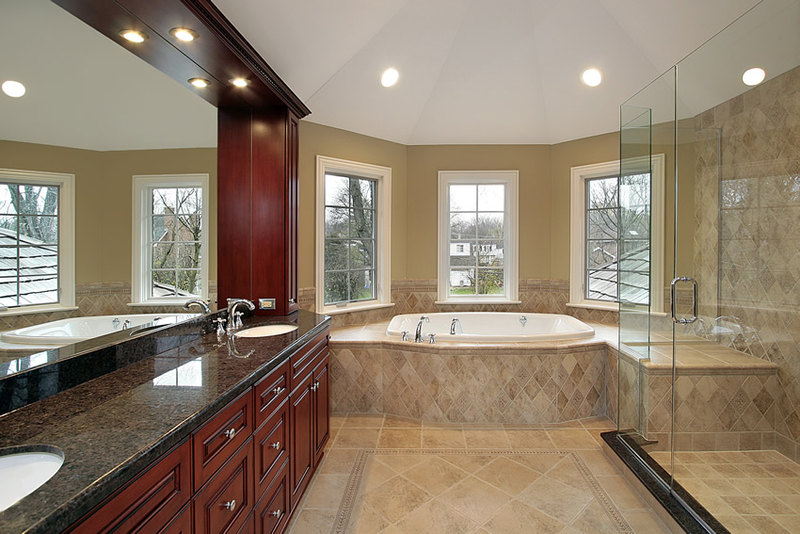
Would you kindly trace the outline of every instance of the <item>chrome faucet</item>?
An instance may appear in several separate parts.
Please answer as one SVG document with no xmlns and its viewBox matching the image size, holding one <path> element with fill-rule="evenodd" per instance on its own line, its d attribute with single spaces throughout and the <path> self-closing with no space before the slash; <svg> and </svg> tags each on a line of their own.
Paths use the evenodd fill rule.
<svg viewBox="0 0 800 534">
<path fill-rule="evenodd" d="M 425 322 L 429 323 L 430 319 L 425 315 L 421 315 L 420 319 L 416 328 L 415 336 L 414 341 L 416 343 L 422 343 L 424 340 L 422 335 L 422 331 L 423 323 Z"/>
<path fill-rule="evenodd" d="M 236 321 L 236 308 L 240 305 L 244 305 L 251 311 L 255 310 L 255 306 L 253 302 L 247 299 L 233 298 L 227 298 L 227 331 L 229 334 L 239 328 Z"/>
<path fill-rule="evenodd" d="M 119 327 L 120 323 L 120 319 L 118 318 L 114 318 L 112 321 L 112 325 L 114 329 L 117 329 Z"/>
<path fill-rule="evenodd" d="M 124 330 L 129 329 L 131 325 L 131 321 L 128 319 L 126 319 L 122 324 L 122 330 Z"/>
<path fill-rule="evenodd" d="M 183 310 L 189 310 L 191 306 L 198 306 L 202 308 L 204 314 L 208 314 L 211 313 L 210 307 L 209 307 L 208 303 L 200 299 L 189 299 L 183 306 Z"/>
<path fill-rule="evenodd" d="M 463 334 L 463 330 L 461 326 L 460 321 L 458 318 L 453 318 L 451 322 L 450 329 L 450 335 L 456 335 L 457 331 L 461 331 Z"/>
</svg>

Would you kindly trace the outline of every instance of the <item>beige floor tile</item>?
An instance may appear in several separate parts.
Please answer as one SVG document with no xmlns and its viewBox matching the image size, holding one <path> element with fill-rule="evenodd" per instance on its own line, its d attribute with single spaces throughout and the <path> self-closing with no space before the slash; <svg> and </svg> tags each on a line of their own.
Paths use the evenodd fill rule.
<svg viewBox="0 0 800 534">
<path fill-rule="evenodd" d="M 754 534 L 758 532 L 756 529 L 741 516 L 737 514 L 732 515 L 715 515 L 716 519 L 733 534 Z"/>
<path fill-rule="evenodd" d="M 622 474 L 609 459 L 604 452 L 595 450 L 587 450 L 578 450 L 576 454 L 582 459 L 584 463 L 595 476 L 618 476 Z"/>
<path fill-rule="evenodd" d="M 329 534 L 336 517 L 336 510 L 301 509 L 292 522 L 291 530 L 289 530 L 290 534 Z"/>
<path fill-rule="evenodd" d="M 345 419 L 342 425 L 343 428 L 379 428 L 383 426 L 384 415 L 360 414 L 350 414 Z"/>
<path fill-rule="evenodd" d="M 384 463 L 378 461 L 372 458 L 366 462 L 362 476 L 365 491 L 369 491 L 377 487 L 398 474 L 397 472 Z"/>
<path fill-rule="evenodd" d="M 340 428 L 343 424 L 345 419 L 346 419 L 346 415 L 331 415 L 330 420 L 330 426 L 331 430 Z"/>
<path fill-rule="evenodd" d="M 609 418 L 602 416 L 597 417 L 593 417 L 581 419 L 579 420 L 582 426 L 586 429 L 598 429 L 604 431 L 609 431 L 616 430 L 616 425 Z"/>
<path fill-rule="evenodd" d="M 433 495 L 438 495 L 469 476 L 467 472 L 442 459 L 435 456 L 429 456 L 415 466 L 403 473 L 403 476 L 407 478 Z"/>
<path fill-rule="evenodd" d="M 397 523 L 396 527 L 401 531 L 406 533 L 421 534 L 465 533 L 478 528 L 479 524 L 471 520 L 463 514 L 435 498 L 419 507 Z"/>
<path fill-rule="evenodd" d="M 383 427 L 381 431 L 377 446 L 380 448 L 413 448 L 417 449 L 421 447 L 421 429 L 417 428 L 389 428 Z"/>
<path fill-rule="evenodd" d="M 583 490 L 587 487 L 586 480 L 578 469 L 572 457 L 568 456 L 556 462 L 552 468 L 546 472 L 546 476 L 553 479 L 573 487 L 579 490 Z"/>
<path fill-rule="evenodd" d="M 548 430 L 547 432 L 550 438 L 553 442 L 556 448 L 575 449 L 595 449 L 599 448 L 599 444 L 595 440 L 589 432 L 582 429 L 568 429 Z"/>
<path fill-rule="evenodd" d="M 750 499 L 758 505 L 763 510 L 768 514 L 775 515 L 787 515 L 795 513 L 795 510 L 794 510 L 776 497 L 768 496 L 750 495 Z"/>
<path fill-rule="evenodd" d="M 510 448 L 510 443 L 505 431 L 501 428 L 493 430 L 466 428 L 463 431 L 467 448 Z"/>
<path fill-rule="evenodd" d="M 618 534 L 620 529 L 616 522 L 611 519 L 602 507 L 594 499 L 580 514 L 570 525 L 580 532 L 596 534 Z"/>
<path fill-rule="evenodd" d="M 318 474 L 313 479 L 305 497 L 304 508 L 306 509 L 315 508 L 330 509 L 337 510 L 349 477 L 348 475 L 334 475 Z"/>
<path fill-rule="evenodd" d="M 408 480 L 400 476 L 395 476 L 382 484 L 366 493 L 363 501 L 393 524 L 432 498 L 430 494 Z"/>
<path fill-rule="evenodd" d="M 353 448 L 372 448 L 376 447 L 379 439 L 380 429 L 376 428 L 349 428 L 343 427 L 339 432 L 334 442 L 333 447 L 338 449 Z"/>
<path fill-rule="evenodd" d="M 755 528 L 755 530 L 761 534 L 789 534 L 791 533 L 771 517 L 763 515 L 747 515 L 743 517 Z"/>
<path fill-rule="evenodd" d="M 572 523 L 594 497 L 589 490 L 582 491 L 547 477 L 543 475 L 517 497 L 522 501 L 544 513 L 553 517 L 565 523 Z"/>
<path fill-rule="evenodd" d="M 420 420 L 414 419 L 391 415 L 385 415 L 383 423 L 383 428 L 416 428 L 418 429 L 422 427 L 422 421 Z"/>
<path fill-rule="evenodd" d="M 535 454 L 512 454 L 506 455 L 508 458 L 540 473 L 544 473 L 551 469 L 560 459 L 567 457 L 569 453 L 558 453 L 554 451 L 553 453 Z"/>
<path fill-rule="evenodd" d="M 507 429 L 506 434 L 509 440 L 510 446 L 515 449 L 552 449 L 556 447 L 545 430 L 529 430 Z"/>
<path fill-rule="evenodd" d="M 671 534 L 668 528 L 659 520 L 652 511 L 635 510 L 623 511 L 623 516 L 636 534 Z"/>
<path fill-rule="evenodd" d="M 785 480 L 771 478 L 769 479 L 757 479 L 758 483 L 768 489 L 773 495 L 780 496 L 788 496 L 800 494 L 795 488 L 787 484 Z"/>
<path fill-rule="evenodd" d="M 358 452 L 356 449 L 339 449 L 331 448 L 325 453 L 323 461 L 318 469 L 318 473 L 323 474 L 349 474 L 351 471 Z"/>
<path fill-rule="evenodd" d="M 422 461 L 425 457 L 422 455 L 385 455 L 378 455 L 373 459 L 383 463 L 395 472 L 399 474 L 404 472 L 412 468 Z"/>
<path fill-rule="evenodd" d="M 455 454 L 444 454 L 439 456 L 457 467 L 469 473 L 473 473 L 482 468 L 493 460 L 494 456 L 487 455 Z"/>
<path fill-rule="evenodd" d="M 494 515 L 509 499 L 508 495 L 480 480 L 471 477 L 464 480 L 437 497 L 438 501 L 452 507 L 461 514 L 478 524 L 481 524 Z"/>
<path fill-rule="evenodd" d="M 790 532 L 796 532 L 800 531 L 800 515 L 796 514 L 791 515 L 782 515 L 774 516 L 773 519 L 777 522 L 784 528 Z"/>
<path fill-rule="evenodd" d="M 485 525 L 486 530 L 494 534 L 517 534 L 527 532 L 534 532 L 538 534 L 546 534 L 562 532 L 565 524 L 518 500 L 513 500 L 501 508 Z"/>
<path fill-rule="evenodd" d="M 648 505 L 641 499 L 637 493 L 626 481 L 623 476 L 600 476 L 596 478 L 600 484 L 621 511 L 641 509 L 647 509 Z"/>
<path fill-rule="evenodd" d="M 425 448 L 466 448 L 466 443 L 463 432 L 460 427 L 456 428 L 434 428 L 424 427 L 422 433 L 422 446 Z"/>
<path fill-rule="evenodd" d="M 509 494 L 516 496 L 542 475 L 505 457 L 499 457 L 481 469 L 474 473 L 474 476 Z"/>
<path fill-rule="evenodd" d="M 370 505 L 362 504 L 358 509 L 353 511 L 350 522 L 349 529 L 354 534 L 375 534 L 390 526 L 389 521 L 376 511 Z"/>
<path fill-rule="evenodd" d="M 764 514 L 764 511 L 751 499 L 745 496 L 721 496 L 721 499 L 725 502 L 737 513 L 741 515 L 751 515 Z"/>
</svg>

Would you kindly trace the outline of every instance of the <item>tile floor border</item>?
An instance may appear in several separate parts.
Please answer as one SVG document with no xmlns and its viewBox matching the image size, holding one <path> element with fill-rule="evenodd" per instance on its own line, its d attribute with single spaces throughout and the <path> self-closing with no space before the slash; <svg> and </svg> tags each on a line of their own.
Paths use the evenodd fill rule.
<svg viewBox="0 0 800 534">
<path fill-rule="evenodd" d="M 424 455 L 428 456 L 449 455 L 475 456 L 496 455 L 557 455 L 570 458 L 588 486 L 596 500 L 618 528 L 618 532 L 622 534 L 633 534 L 634 532 L 619 510 L 583 461 L 576 450 L 566 449 L 518 449 L 496 448 L 474 449 L 453 449 L 449 448 L 433 449 L 403 449 L 371 448 L 369 449 L 359 449 L 352 469 L 336 516 L 336 520 L 331 530 L 331 534 L 345 534 L 348 530 L 350 519 L 355 506 L 367 461 L 371 456 L 380 455 Z"/>
</svg>

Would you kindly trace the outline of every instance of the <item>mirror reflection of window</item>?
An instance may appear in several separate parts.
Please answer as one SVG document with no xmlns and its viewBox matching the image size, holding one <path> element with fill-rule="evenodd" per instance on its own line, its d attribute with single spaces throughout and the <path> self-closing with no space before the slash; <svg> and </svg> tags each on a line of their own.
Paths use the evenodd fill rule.
<svg viewBox="0 0 800 534">
<path fill-rule="evenodd" d="M 153 385 L 159 387 L 202 387 L 203 383 L 202 358 L 196 358 L 162 374 L 153 379 Z"/>
</svg>

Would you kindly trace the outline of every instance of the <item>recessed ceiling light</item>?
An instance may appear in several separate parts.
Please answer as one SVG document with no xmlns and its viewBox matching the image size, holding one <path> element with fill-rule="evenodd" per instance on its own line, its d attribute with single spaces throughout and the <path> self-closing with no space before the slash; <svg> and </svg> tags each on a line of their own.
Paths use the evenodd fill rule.
<svg viewBox="0 0 800 534">
<path fill-rule="evenodd" d="M 197 88 L 204 88 L 210 85 L 210 83 L 207 79 L 196 77 L 197 78 L 192 78 L 188 80 L 190 84 Z"/>
<path fill-rule="evenodd" d="M 26 93 L 26 88 L 22 83 L 12 80 L 8 80 L 3 82 L 1 87 L 3 92 L 8 96 L 16 98 L 21 97 Z"/>
<path fill-rule="evenodd" d="M 763 68 L 754 67 L 747 70 L 743 73 L 742 78 L 743 83 L 748 86 L 755 86 L 759 84 L 764 81 L 766 74 Z"/>
<path fill-rule="evenodd" d="M 388 68 L 382 72 L 380 82 L 383 87 L 391 87 L 396 84 L 399 79 L 399 72 L 394 68 Z"/>
<path fill-rule="evenodd" d="M 242 88 L 247 86 L 248 84 L 247 80 L 243 78 L 236 78 L 232 80 L 231 81 L 231 82 L 234 86 Z"/>
<path fill-rule="evenodd" d="M 187 28 L 176 27 L 170 30 L 170 34 L 177 39 L 184 42 L 190 42 L 196 39 L 198 36 L 197 32 Z"/>
<path fill-rule="evenodd" d="M 146 34 L 142 32 L 133 30 L 124 30 L 120 32 L 121 36 L 127 40 L 134 43 L 140 43 L 144 42 L 147 38 Z"/>
<path fill-rule="evenodd" d="M 582 72 L 581 78 L 584 84 L 590 87 L 595 87 L 599 85 L 602 81 L 602 74 L 598 69 L 594 68 L 590 68 Z"/>
</svg>

